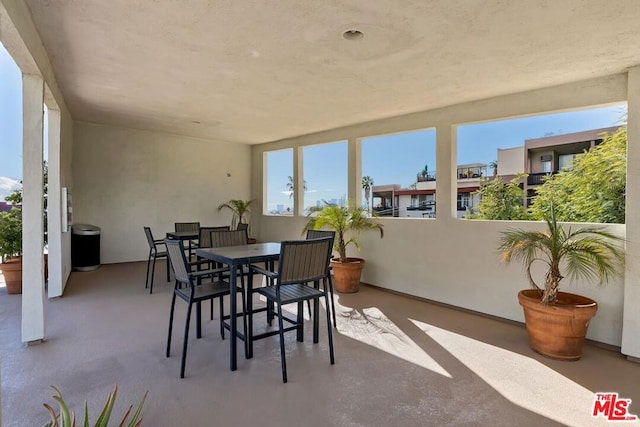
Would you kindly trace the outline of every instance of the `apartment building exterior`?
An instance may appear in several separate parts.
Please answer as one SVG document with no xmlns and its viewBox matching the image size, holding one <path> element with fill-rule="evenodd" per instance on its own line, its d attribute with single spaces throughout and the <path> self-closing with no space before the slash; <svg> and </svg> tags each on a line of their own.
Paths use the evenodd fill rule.
<svg viewBox="0 0 640 427">
<path fill-rule="evenodd" d="M 554 174 L 571 165 L 575 156 L 601 144 L 606 135 L 614 133 L 620 126 L 608 127 L 579 132 L 535 138 L 525 140 L 523 145 L 497 150 L 496 163 L 491 175 L 487 175 L 489 165 L 482 163 L 463 164 L 457 166 L 456 174 L 457 180 L 457 217 L 462 218 L 480 204 L 480 198 L 477 193 L 483 180 L 499 176 L 504 182 L 508 182 L 519 175 L 526 174 L 527 178 L 521 178 L 521 184 L 526 193 L 527 207 L 535 196 L 537 188 L 544 183 L 545 177 Z M 396 184 L 374 186 L 372 190 L 373 202 L 373 209 L 379 216 L 411 217 L 416 218 L 436 218 L 436 172 L 429 173 L 424 170 L 417 174 L 414 188 L 404 188 Z"/>
</svg>

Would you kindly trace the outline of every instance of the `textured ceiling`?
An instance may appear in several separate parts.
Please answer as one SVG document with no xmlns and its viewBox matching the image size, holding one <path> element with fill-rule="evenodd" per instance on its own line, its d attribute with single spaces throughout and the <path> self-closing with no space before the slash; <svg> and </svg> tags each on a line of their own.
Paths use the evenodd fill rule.
<svg viewBox="0 0 640 427">
<path fill-rule="evenodd" d="M 640 63 L 640 0 L 519 0 L 409 0 L 235 1 L 27 0 L 73 119 L 244 143 L 261 143 L 372 120 L 474 100 L 621 72 Z M 347 41 L 342 36 L 343 31 L 356 28 L 365 34 L 361 40 Z"/>
</svg>

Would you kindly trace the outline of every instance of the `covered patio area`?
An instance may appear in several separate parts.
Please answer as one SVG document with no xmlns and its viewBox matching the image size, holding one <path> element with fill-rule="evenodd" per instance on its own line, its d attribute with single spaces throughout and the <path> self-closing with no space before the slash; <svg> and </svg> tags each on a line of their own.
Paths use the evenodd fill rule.
<svg viewBox="0 0 640 427">
<path fill-rule="evenodd" d="M 553 361 L 529 350 L 523 326 L 395 294 L 365 285 L 358 294 L 338 295 L 338 331 L 335 335 L 336 365 L 328 364 L 326 332 L 321 331 L 320 344 L 312 345 L 309 327 L 303 344 L 295 342 L 295 334 L 288 334 L 287 347 L 290 377 L 288 384 L 281 383 L 277 337 L 257 342 L 253 360 L 239 359 L 238 372 L 228 371 L 228 342 L 220 340 L 216 319 L 204 322 L 204 338 L 191 338 L 185 379 L 179 379 L 179 344 L 173 346 L 172 358 L 164 358 L 171 286 L 163 283 L 160 272 L 156 292 L 150 296 L 142 285 L 145 263 L 128 263 L 103 266 L 98 271 L 73 274 L 64 298 L 47 301 L 48 333 L 52 338 L 42 345 L 27 348 L 19 344 L 20 296 L 0 294 L 0 351 L 3 356 L 3 426 L 40 426 L 47 418 L 42 402 L 53 404 L 51 384 L 58 386 L 75 411 L 80 411 L 86 398 L 94 415 L 116 382 L 120 390 L 114 414 L 123 414 L 125 405 L 137 402 L 146 390 L 150 391 L 144 411 L 144 426 L 250 425 L 369 426 L 493 425 L 500 426 L 607 425 L 606 420 L 591 418 L 594 392 L 616 390 L 622 397 L 640 401 L 636 379 L 640 367 L 625 360 L 617 351 L 587 343 L 582 360 L 572 363 Z M 178 306 L 175 342 L 179 343 L 184 317 L 184 305 Z"/>
<path fill-rule="evenodd" d="M 93 408 L 117 382 L 120 388 L 118 409 L 150 390 L 144 425 L 165 426 L 224 424 L 385 426 L 390 425 L 588 425 L 605 423 L 591 417 L 594 392 L 615 392 L 632 402 L 631 413 L 638 413 L 640 373 L 640 301 L 640 101 L 640 10 L 637 1 L 404 1 L 379 0 L 307 2 L 160 2 L 117 0 L 72 1 L 0 0 L 0 42 L 15 62 L 22 76 L 23 245 L 23 295 L 0 295 L 0 345 L 2 420 L 8 426 L 38 425 L 47 417 L 40 403 L 51 400 L 50 383 L 59 387 L 75 409 L 87 398 Z M 144 290 L 145 261 L 149 248 L 142 229 L 148 225 L 159 239 L 183 220 L 215 227 L 231 223 L 231 215 L 216 208 L 232 199 L 251 201 L 250 236 L 263 243 L 300 239 L 315 190 L 329 188 L 328 182 L 306 182 L 312 168 L 340 178 L 338 200 L 363 205 L 364 140 L 426 130 L 433 136 L 432 170 L 437 170 L 435 218 L 380 217 L 386 237 L 362 234 L 360 256 L 366 260 L 361 293 L 339 296 L 336 366 L 330 366 L 322 333 L 319 346 L 288 339 L 289 384 L 280 383 L 277 339 L 257 342 L 254 360 L 239 359 L 238 372 L 228 371 L 228 344 L 220 341 L 215 324 L 206 323 L 204 339 L 191 341 L 185 380 L 179 380 L 178 347 L 169 360 L 163 356 L 171 289 L 161 281 L 165 266 L 158 266 L 153 296 Z M 460 149 L 459 130 L 464 126 L 624 105 L 627 112 L 626 224 L 606 224 L 607 230 L 626 239 L 627 267 L 606 288 L 580 281 L 565 289 L 598 300 L 599 310 L 589 327 L 587 348 L 580 362 L 565 363 L 543 358 L 529 350 L 516 293 L 527 284 L 518 265 L 502 265 L 495 248 L 503 230 L 515 225 L 527 230 L 543 230 L 541 221 L 458 220 L 456 200 Z M 101 268 L 94 272 L 72 272 L 71 223 L 100 226 Z M 44 280 L 43 160 L 48 160 L 47 216 L 49 281 Z M 285 152 L 289 161 L 280 181 L 269 182 L 269 156 Z M 313 158 L 316 147 L 339 146 L 341 155 Z M 403 169 L 391 157 L 401 146 L 389 147 L 384 167 Z M 271 190 L 284 197 L 287 207 L 269 199 Z M 43 158 L 44 135 L 48 136 L 48 159 Z M 533 128 L 536 137 L 547 129 Z"/>
</svg>

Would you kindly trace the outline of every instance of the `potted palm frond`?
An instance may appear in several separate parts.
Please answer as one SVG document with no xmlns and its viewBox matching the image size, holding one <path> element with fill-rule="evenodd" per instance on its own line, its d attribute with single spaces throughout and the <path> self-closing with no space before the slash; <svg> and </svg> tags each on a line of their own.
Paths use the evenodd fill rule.
<svg viewBox="0 0 640 427">
<path fill-rule="evenodd" d="M 597 302 L 584 296 L 559 291 L 561 281 L 564 277 L 562 270 L 572 279 L 580 279 L 605 284 L 613 277 L 622 273 L 624 266 L 624 258 L 623 239 L 610 233 L 600 226 L 585 226 L 575 230 L 570 228 L 566 230 L 557 223 L 553 205 L 546 217 L 547 230 L 541 232 L 510 229 L 502 233 L 499 248 L 503 262 L 519 261 L 523 263 L 531 289 L 520 291 L 518 295 L 519 303 L 523 308 L 530 346 L 534 351 L 553 358 L 565 360 L 576 360 L 581 357 L 583 344 L 591 318 L 597 313 Z M 544 285 L 537 285 L 532 276 L 532 267 L 537 261 L 543 263 L 546 269 Z"/>
<path fill-rule="evenodd" d="M 358 291 L 362 269 L 364 268 L 365 262 L 362 258 L 347 257 L 347 247 L 352 244 L 359 250 L 359 244 L 356 238 L 358 233 L 368 230 L 375 230 L 379 232 L 381 239 L 384 235 L 382 225 L 376 222 L 374 218 L 370 217 L 365 209 L 351 204 L 347 207 L 335 206 L 337 205 L 328 204 L 318 212 L 316 216 L 312 216 L 315 212 L 311 214 L 304 230 L 318 230 L 324 228 L 328 228 L 335 231 L 334 251 L 338 252 L 338 257 L 331 260 L 335 282 L 335 289 L 342 293 L 352 293 Z"/>
<path fill-rule="evenodd" d="M 230 210 L 232 213 L 232 218 L 231 229 L 235 229 L 239 223 L 244 223 L 248 224 L 249 217 L 251 204 L 253 203 L 253 200 L 246 201 L 238 199 L 232 199 L 225 203 L 220 204 L 217 209 L 219 212 L 226 209 Z"/>
</svg>

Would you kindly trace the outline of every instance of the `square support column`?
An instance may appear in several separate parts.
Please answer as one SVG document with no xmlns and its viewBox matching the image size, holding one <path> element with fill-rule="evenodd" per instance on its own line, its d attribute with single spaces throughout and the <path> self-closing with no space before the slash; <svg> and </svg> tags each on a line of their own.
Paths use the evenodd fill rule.
<svg viewBox="0 0 640 427">
<path fill-rule="evenodd" d="M 451 221 L 456 219 L 456 204 L 452 201 L 456 200 L 457 190 L 457 180 L 452 179 L 453 173 L 456 169 L 457 165 L 457 148 L 456 144 L 457 138 L 455 126 L 447 125 L 440 125 L 436 127 L 436 163 L 437 167 L 436 188 L 436 221 Z"/>
<path fill-rule="evenodd" d="M 362 159 L 361 140 L 354 138 L 349 138 L 348 143 L 348 176 L 347 199 L 354 202 L 356 206 L 362 206 L 362 189 L 361 185 L 362 177 Z"/>
<path fill-rule="evenodd" d="M 45 293 L 44 289 L 43 230 L 43 124 L 44 82 L 40 76 L 23 74 L 23 204 L 22 209 L 23 231 L 23 282 L 22 305 L 22 341 L 26 343 L 35 342 L 44 339 L 44 303 Z"/>
<path fill-rule="evenodd" d="M 626 257 L 627 267 L 625 273 L 625 280 L 622 341 L 621 353 L 634 358 L 640 358 L 640 312 L 637 308 L 640 304 L 640 285 L 637 280 L 640 272 L 640 219 L 637 214 L 640 210 L 640 65 L 629 70 L 628 77 L 628 91 L 627 98 L 628 102 L 627 155 L 626 210 Z"/>
<path fill-rule="evenodd" d="M 62 296 L 63 291 L 62 252 L 62 233 L 67 231 L 62 229 L 62 220 L 60 162 L 60 130 L 61 116 L 59 110 L 49 108 L 48 111 L 48 151 L 49 155 L 48 164 L 48 208 L 47 217 L 49 269 L 48 288 L 48 297 L 51 298 Z"/>
<path fill-rule="evenodd" d="M 304 215 L 304 170 L 303 147 L 294 147 L 293 172 L 293 180 L 294 184 L 293 199 L 294 216 L 300 216 Z"/>
</svg>

